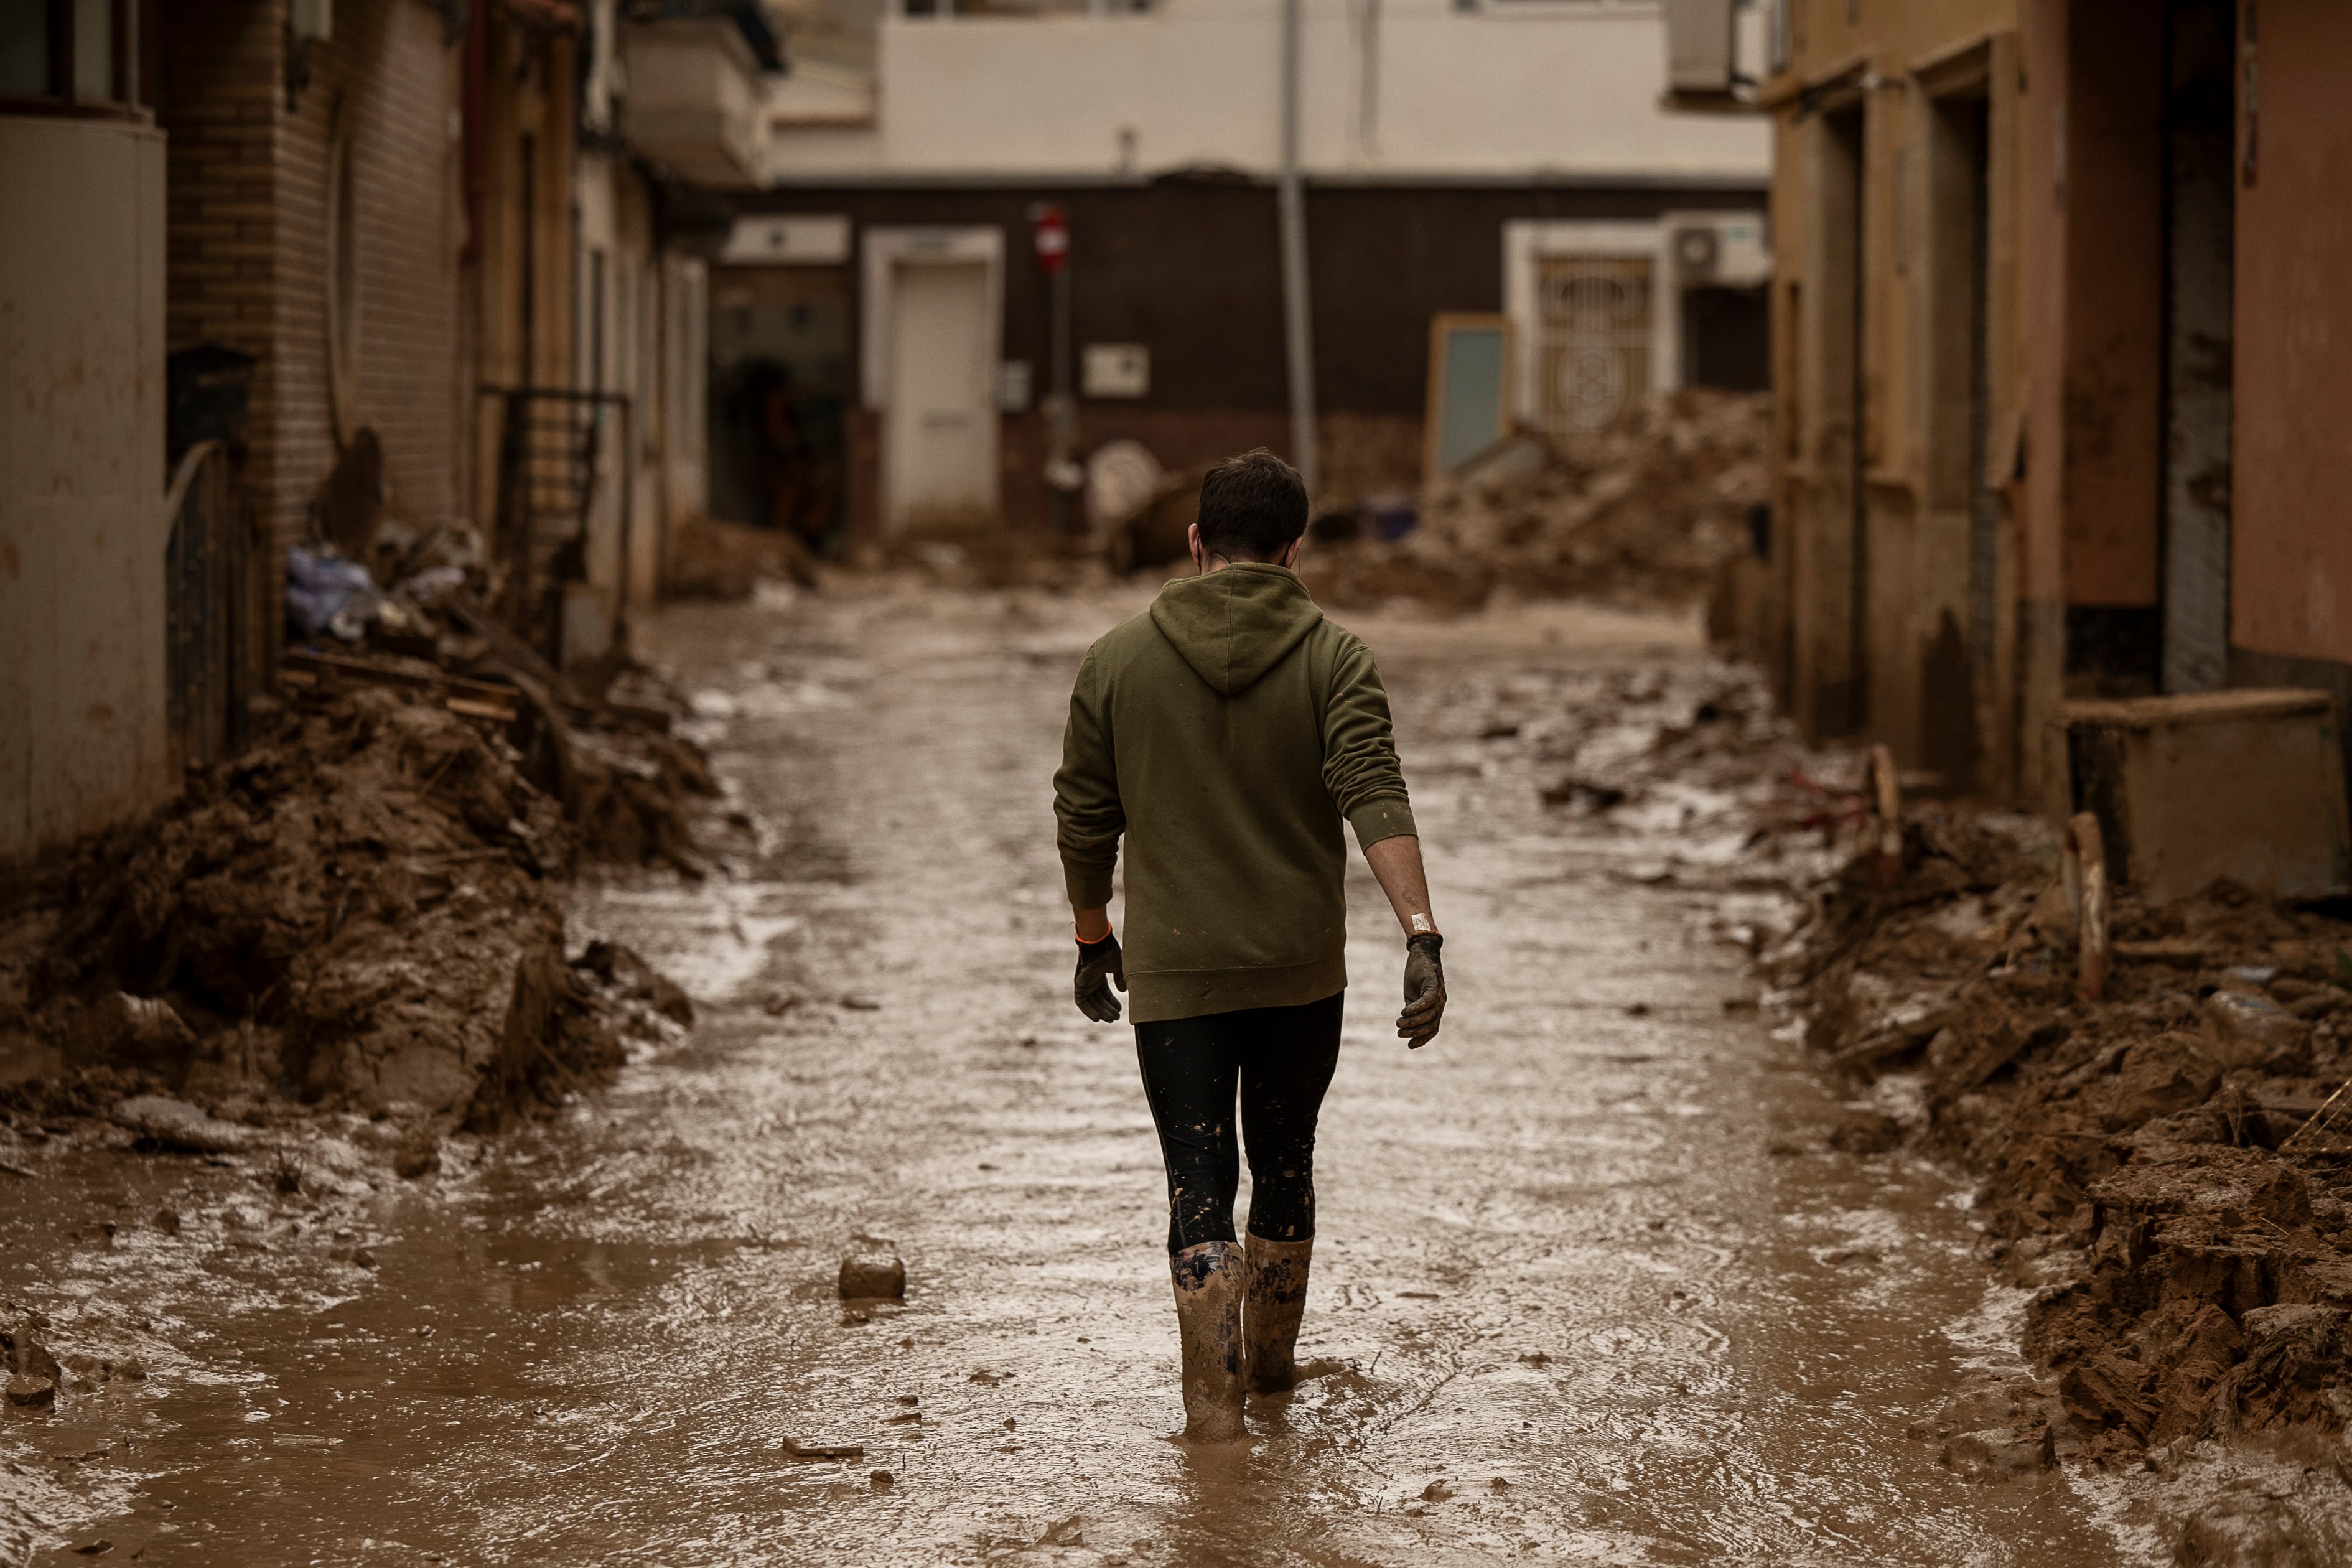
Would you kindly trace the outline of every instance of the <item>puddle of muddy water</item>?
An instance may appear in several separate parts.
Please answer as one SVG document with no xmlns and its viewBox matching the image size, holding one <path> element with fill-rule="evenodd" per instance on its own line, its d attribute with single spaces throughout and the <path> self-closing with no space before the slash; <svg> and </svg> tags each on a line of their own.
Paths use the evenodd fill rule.
<svg viewBox="0 0 2352 1568">
<path fill-rule="evenodd" d="M 1681 816 L 1632 830 L 1543 811 L 1534 741 L 1480 742 L 1482 692 L 1534 710 L 1597 670 L 1688 665 L 1688 628 L 1611 622 L 1580 644 L 1574 617 L 1369 627 L 1396 706 L 1416 799 L 1447 944 L 1452 1009 L 1436 1047 L 1407 1054 L 1387 1032 L 1393 930 L 1369 876 L 1351 879 L 1356 994 L 1318 1154 L 1321 1236 L 1302 1352 L 1323 1373 L 1255 1412 L 1245 1450 L 1198 1453 L 1166 1440 L 1179 1418 L 1160 1176 L 1127 1030 L 1089 1026 L 1068 1006 L 1066 922 L 1046 797 L 1076 652 L 1128 601 L 940 597 L 913 616 L 888 599 L 671 612 L 646 631 L 722 729 L 721 759 L 752 810 L 849 875 L 586 889 L 580 916 L 668 967 L 702 1005 L 700 1023 L 551 1121 L 454 1155 L 424 1187 L 352 1192 L 319 1215 L 256 1198 L 238 1173 L 157 1159 L 126 1205 L 110 1155 L 45 1183 L 0 1216 L 0 1290 L 48 1311 L 59 1340 L 137 1343 L 150 1379 L 0 1430 L 6 1496 L 58 1547 L 102 1538 L 145 1562 L 1422 1564 L 1494 1562 L 2025 1564 L 2127 1562 L 2067 1478 L 1992 1488 L 1961 1482 L 1909 1428 L 2012 1336 L 2014 1302 L 1989 1294 L 1949 1180 L 1924 1167 L 1768 1147 L 1836 1107 L 1756 1013 L 1712 894 L 1621 875 L 1628 859 L 1665 859 Z M 99 1209 L 133 1215 L 168 1199 L 201 1214 L 252 1206 L 268 1251 L 240 1250 L 224 1225 L 79 1252 L 59 1238 Z M 842 1304 L 833 1271 L 851 1247 L 895 1247 L 908 1265 L 905 1302 Z M 326 1262 L 327 1225 L 364 1237 L 373 1271 Z M 807 700 L 797 649 L 854 703 Z M 863 1447 L 855 1462 L 796 1455 L 835 1443 Z"/>
</svg>

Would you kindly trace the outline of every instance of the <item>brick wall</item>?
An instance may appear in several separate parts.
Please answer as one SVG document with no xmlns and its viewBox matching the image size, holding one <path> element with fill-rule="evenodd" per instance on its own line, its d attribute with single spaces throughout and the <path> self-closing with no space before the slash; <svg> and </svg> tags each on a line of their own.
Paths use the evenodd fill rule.
<svg viewBox="0 0 2352 1568">
<path fill-rule="evenodd" d="M 457 375 L 458 251 L 464 237 L 458 143 L 452 132 L 459 104 L 458 50 L 443 43 L 441 15 L 415 0 L 348 0 L 335 8 L 335 38 L 313 51 L 313 79 L 295 112 L 280 121 L 276 241 L 279 529 L 299 532 L 313 489 L 339 453 L 328 384 L 326 284 L 329 247 L 328 164 L 336 113 L 346 117 L 351 141 L 357 268 L 355 426 L 373 426 L 383 444 L 391 498 L 388 515 L 417 527 L 446 522 L 454 514 L 465 410 Z"/>
<path fill-rule="evenodd" d="M 165 31 L 157 121 L 167 131 L 167 338 L 172 351 L 210 341 L 261 355 L 269 348 L 273 181 L 280 45 L 276 8 L 268 5 L 194 0 L 161 14 Z"/>
<path fill-rule="evenodd" d="M 383 445 L 393 518 L 425 528 L 456 514 L 472 396 L 460 362 L 458 250 L 464 236 L 458 146 L 459 51 L 444 42 L 440 12 L 415 0 L 345 0 L 334 9 L 334 37 L 310 49 L 310 79 L 289 111 L 283 87 L 285 0 L 189 0 L 163 9 L 158 120 L 170 135 L 167 313 L 171 347 L 216 341 L 258 355 L 243 483 L 277 558 L 306 535 L 311 499 L 339 452 L 327 365 L 328 160 L 338 113 L 351 134 L 356 265 L 354 426 L 373 426 Z"/>
</svg>

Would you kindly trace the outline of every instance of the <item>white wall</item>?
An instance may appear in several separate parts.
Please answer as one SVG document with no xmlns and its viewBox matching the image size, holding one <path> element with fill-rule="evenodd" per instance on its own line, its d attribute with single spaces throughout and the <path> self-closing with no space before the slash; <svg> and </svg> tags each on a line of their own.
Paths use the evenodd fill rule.
<svg viewBox="0 0 2352 1568">
<path fill-rule="evenodd" d="M 19 858 L 141 813 L 171 793 L 166 731 L 164 565 L 169 526 L 164 508 L 164 137 L 151 128 L 102 120 L 0 117 L 0 203 L 11 238 L 0 246 L 0 861 Z"/>
<path fill-rule="evenodd" d="M 827 178 L 1009 174 L 1078 177 L 1154 174 L 1196 163 L 1270 174 L 1279 153 L 1280 6 L 1276 0 L 1166 0 L 1151 13 L 1033 17 L 885 18 L 879 36 L 879 119 L 874 130 L 780 130 L 772 141 L 769 184 Z M 1769 126 L 1759 118 L 1667 115 L 1656 104 L 1664 83 L 1664 35 L 1656 6 L 1621 0 L 1496 0 L 1466 13 L 1445 0 L 1306 0 L 1303 160 L 1309 175 L 1527 179 L 1545 175 L 1763 181 L 1769 172 Z"/>
</svg>

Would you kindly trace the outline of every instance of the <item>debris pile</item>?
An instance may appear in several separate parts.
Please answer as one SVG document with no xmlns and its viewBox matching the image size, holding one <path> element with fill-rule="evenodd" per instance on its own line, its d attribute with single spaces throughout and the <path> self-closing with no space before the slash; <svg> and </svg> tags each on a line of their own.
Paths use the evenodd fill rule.
<svg viewBox="0 0 2352 1568">
<path fill-rule="evenodd" d="M 2335 1098 L 2352 1075 L 2352 924 L 2224 883 L 2166 907 L 2114 894 L 2102 966 L 2079 962 L 2082 920 L 2059 880 L 2059 849 L 2046 826 L 2028 820 L 1930 806 L 1906 814 L 1898 857 L 1860 855 L 1815 895 L 1810 918 L 1765 963 L 1791 994 L 1813 1048 L 1864 1082 L 1911 1140 L 1982 1177 L 1976 1210 L 1995 1258 L 2018 1285 L 2032 1288 L 2024 1350 L 2048 1374 L 2012 1403 L 2015 1425 L 2055 1421 L 2057 1451 L 2114 1460 L 2172 1444 L 2298 1426 L 2339 1433 L 2352 1412 L 2352 1093 Z"/>
<path fill-rule="evenodd" d="M 289 649 L 280 671 L 280 691 L 310 706 L 331 705 L 345 695 L 381 689 L 477 722 L 512 748 L 525 779 L 557 801 L 573 833 L 570 843 L 586 859 L 618 864 L 667 863 L 690 877 L 703 874 L 691 820 L 696 801 L 716 798 L 719 789 L 698 747 L 671 731 L 687 705 L 655 672 L 618 651 L 573 674 L 560 671 L 487 613 L 462 586 L 447 585 L 407 623 L 422 628 L 421 654 L 376 647 L 333 652 L 313 645 Z"/>
<path fill-rule="evenodd" d="M 146 822 L 89 842 L 39 911 L 12 921 L 16 938 L 0 955 L 0 1036 L 30 1037 L 47 1061 L 104 1102 L 151 1083 L 199 1100 L 228 1099 L 263 1085 L 362 1110 L 397 1107 L 478 1129 L 618 1065 L 622 1033 L 644 1006 L 675 1014 L 684 998 L 659 992 L 639 962 L 607 950 L 566 962 L 563 911 L 555 886 L 589 835 L 639 821 L 639 795 L 664 786 L 658 763 L 571 746 L 562 795 L 533 785 L 503 734 L 415 694 L 362 684 L 290 709 L 238 758 L 192 772 L 183 797 Z M 168 1105 L 140 1110 L 141 1121 L 178 1116 Z M 678 742 L 658 755 L 690 756 Z"/>
<path fill-rule="evenodd" d="M 1408 529 L 1402 500 L 1377 500 L 1318 517 L 1303 572 L 1319 601 L 1343 608 L 1412 597 L 1451 610 L 1475 610 L 1501 588 L 1525 595 L 1571 596 L 1648 604 L 1693 602 L 1704 595 L 1725 559 L 1749 543 L 1752 511 L 1768 500 L 1769 402 L 1762 395 L 1687 388 L 1632 407 L 1601 432 L 1559 442 L 1528 431 L 1508 438 L 1427 490 Z"/>
<path fill-rule="evenodd" d="M 462 522 L 418 532 L 381 516 L 382 481 L 369 473 L 373 440 L 357 444 L 322 489 L 312 543 L 288 552 L 285 604 L 289 646 L 277 673 L 276 690 L 295 701 L 331 705 L 348 693 L 379 688 L 479 723 L 513 743 L 529 782 L 558 800 L 587 858 L 625 863 L 666 862 L 690 875 L 701 874 L 687 820 L 691 799 L 718 794 L 701 754 L 670 732 L 686 705 L 626 653 L 621 619 L 578 627 L 561 595 L 519 606 L 513 563 L 491 560 L 473 528 Z M 681 549 L 710 569 L 687 585 L 694 592 L 750 593 L 753 558 L 730 540 L 760 531 L 742 529 L 712 544 L 725 524 L 681 525 Z M 576 629 L 593 645 L 608 634 L 614 643 L 593 658 L 566 641 Z M 548 654 L 564 644 L 564 668 Z"/>
<path fill-rule="evenodd" d="M 788 581 L 804 589 L 817 586 L 814 557 L 799 536 L 782 529 L 753 527 L 698 515 L 680 519 L 669 530 L 663 579 L 663 593 L 676 598 L 736 601 L 750 598 L 761 581 Z"/>
</svg>

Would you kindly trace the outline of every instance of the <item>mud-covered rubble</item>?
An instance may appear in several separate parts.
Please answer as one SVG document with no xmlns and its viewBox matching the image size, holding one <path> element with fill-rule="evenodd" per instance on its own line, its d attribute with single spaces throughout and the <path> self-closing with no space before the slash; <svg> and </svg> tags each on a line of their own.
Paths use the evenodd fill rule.
<svg viewBox="0 0 2352 1568">
<path fill-rule="evenodd" d="M 1804 782 L 1811 756 L 1776 712 L 1760 676 L 1745 666 L 1713 662 L 1675 670 L 1606 668 L 1571 672 L 1476 693 L 1483 712 L 1475 732 L 1482 755 L 1518 752 L 1532 764 L 1545 805 L 1622 831 L 1620 837 L 1654 838 L 1677 865 L 1714 864 L 1754 847 L 1774 856 L 1791 847 L 1755 825 L 1789 821 L 1819 789 Z M 1727 840 L 1684 830 L 1710 828 L 1730 836 Z"/>
<path fill-rule="evenodd" d="M 1621 878 L 1707 893 L 1716 931 L 1756 953 L 1765 1007 L 1855 1095 L 1838 1120 L 1776 1136 L 1773 1155 L 1920 1156 L 1970 1173 L 1981 1251 L 1996 1280 L 2023 1300 L 2021 1371 L 1982 1367 L 1911 1432 L 1958 1475 L 1988 1482 L 2021 1479 L 2068 1460 L 2139 1475 L 2158 1530 L 2182 1563 L 2330 1563 L 2352 1549 L 2352 1091 L 2329 1103 L 2352 1075 L 2352 923 L 2223 885 L 2169 908 L 2117 897 L 2105 995 L 2084 1001 L 2055 836 L 2039 820 L 1934 802 L 1909 809 L 1892 868 L 1873 863 L 1877 837 L 1861 755 L 1809 752 L 1778 718 L 1750 670 L 1719 664 L 1674 674 L 1596 672 L 1488 696 L 1480 749 L 1527 751 L 1546 804 L 1622 845 Z"/>
<path fill-rule="evenodd" d="M 598 791 L 574 778 L 568 795 L 589 809 L 568 816 L 562 796 L 532 785 L 513 746 L 438 706 L 373 688 L 287 711 L 266 737 L 232 762 L 192 772 L 184 795 L 148 821 L 94 841 L 0 928 L 0 1039 L 15 1086 L 0 1096 L 28 1112 L 146 1087 L 215 1109 L 259 1095 L 373 1111 L 402 1105 L 452 1126 L 492 1127 L 517 1109 L 579 1087 L 615 1066 L 640 1013 L 684 1014 L 684 997 L 635 958 L 602 945 L 568 958 L 560 882 L 590 848 L 637 855 L 644 816 L 625 804 L 629 787 L 661 788 L 660 767 L 640 750 L 607 763 L 618 784 Z M 680 772 L 702 763 L 686 743 L 659 737 Z"/>
<path fill-rule="evenodd" d="M 2032 1289 L 2022 1349 L 2044 1375 L 1999 1393 L 2010 1408 L 1990 1429 L 2053 1456 L 2159 1466 L 2200 1445 L 2294 1433 L 2352 1478 L 2352 1457 L 2339 1440 L 2352 1414 L 2352 1141 L 2314 1118 L 2352 1073 L 2352 924 L 2222 884 L 2171 907 L 2117 896 L 2111 917 L 2114 964 L 2096 1000 L 2081 994 L 2074 923 L 2058 881 L 2056 841 L 2039 822 L 1929 805 L 1908 813 L 1891 879 L 1859 855 L 1815 892 L 1804 926 L 1764 959 L 1818 1053 L 1864 1083 L 1911 1146 L 1958 1163 L 1980 1180 L 1975 1208 L 1990 1258 L 2011 1282 Z M 1955 1466 L 1976 1468 L 1999 1439 L 1951 1436 Z"/>
<path fill-rule="evenodd" d="M 806 544 L 793 533 L 780 528 L 758 528 L 697 515 L 678 520 L 669 530 L 662 587 L 666 597 L 735 601 L 750 598 L 761 582 L 789 582 L 805 589 L 817 586 L 816 564 Z"/>
<path fill-rule="evenodd" d="M 192 773 L 183 796 L 145 822 L 91 841 L 48 877 L 18 884 L 0 935 L 0 1182 L 57 1248 L 26 1286 L 58 1318 L 0 1302 L 12 1457 L 0 1488 L 0 1558 L 13 1562 L 84 1507 L 85 1484 L 16 1463 L 16 1456 L 61 1453 L 130 1419 L 119 1397 L 150 1371 L 172 1388 L 218 1379 L 238 1348 L 155 1304 L 231 1295 L 279 1303 L 358 1290 L 376 1268 L 392 1192 L 443 1194 L 469 1176 L 502 1125 L 593 1085 L 629 1056 L 672 1041 L 694 1016 L 683 991 L 627 949 L 602 940 L 568 949 L 563 884 L 606 816 L 571 815 L 506 736 L 412 693 L 368 686 L 289 709 L 236 760 Z M 670 742 L 664 752 L 701 763 L 692 748 Z M 618 760 L 651 772 L 642 747 Z"/>
<path fill-rule="evenodd" d="M 1635 405 L 1600 433 L 1559 442 L 1524 432 L 1425 490 L 1410 532 L 1387 540 L 1402 498 L 1320 517 L 1301 572 L 1320 602 L 1343 608 L 1412 598 L 1451 610 L 1475 610 L 1498 593 L 1525 596 L 1571 596 L 1641 604 L 1684 604 L 1703 597 L 1727 556 L 1749 546 L 1751 510 L 1768 500 L 1769 398 L 1689 388 Z"/>
</svg>

